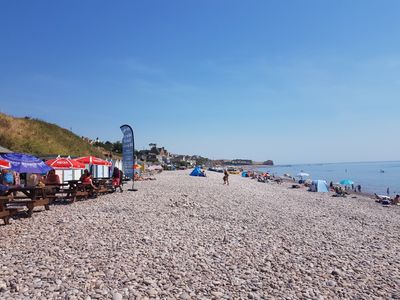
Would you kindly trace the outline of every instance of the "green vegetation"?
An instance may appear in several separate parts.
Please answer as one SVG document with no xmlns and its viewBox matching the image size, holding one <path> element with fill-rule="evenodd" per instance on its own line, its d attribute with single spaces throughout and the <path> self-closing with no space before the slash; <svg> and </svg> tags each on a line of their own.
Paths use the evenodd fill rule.
<svg viewBox="0 0 400 300">
<path fill-rule="evenodd" d="M 122 143 L 119 141 L 113 143 L 109 141 L 105 141 L 107 142 L 95 142 L 94 145 L 98 147 L 102 147 L 103 148 L 109 152 L 112 152 L 122 154 Z"/>
<path fill-rule="evenodd" d="M 92 145 L 87 141 L 68 130 L 41 120 L 36 119 L 32 119 L 28 117 L 22 118 L 16 118 L 0 113 L 0 145 L 16 152 L 28 153 L 40 156 L 50 155 L 49 154 L 78 156 L 93 155 L 104 158 L 104 149 Z"/>
</svg>

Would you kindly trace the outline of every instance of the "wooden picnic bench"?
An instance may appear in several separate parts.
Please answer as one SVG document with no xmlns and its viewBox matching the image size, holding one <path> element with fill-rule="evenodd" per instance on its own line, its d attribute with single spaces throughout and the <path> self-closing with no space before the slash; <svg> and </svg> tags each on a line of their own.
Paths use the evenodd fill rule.
<svg viewBox="0 0 400 300">
<path fill-rule="evenodd" d="M 18 208 L 11 208 L 7 207 L 7 204 L 11 201 L 12 197 L 12 195 L 7 195 L 9 196 L 0 196 L 0 219 L 3 219 L 5 225 L 9 225 L 9 221 L 12 216 L 17 214 L 19 210 Z"/>
<path fill-rule="evenodd" d="M 13 196 L 11 201 L 7 202 L 7 208 L 12 209 L 19 209 L 22 207 L 26 207 L 28 216 L 32 216 L 33 211 L 35 207 L 44 206 L 45 210 L 49 210 L 50 208 L 51 199 L 47 197 L 45 188 L 37 187 L 12 187 L 7 191 L 6 195 L 10 195 L 16 193 L 16 196 Z M 23 194 L 25 196 L 20 196 L 19 194 Z"/>
<path fill-rule="evenodd" d="M 96 191 L 96 193 L 101 195 L 103 194 L 107 194 L 113 192 L 114 190 L 112 186 L 112 181 L 108 178 L 97 178 L 93 179 L 93 184 L 98 188 Z"/>
<path fill-rule="evenodd" d="M 60 200 L 67 200 L 71 203 L 72 203 L 79 199 L 87 199 L 89 195 L 88 191 L 85 190 L 87 189 L 81 185 L 78 180 L 75 180 L 65 184 L 49 185 L 45 187 L 47 190 L 48 197 L 55 201 Z"/>
</svg>

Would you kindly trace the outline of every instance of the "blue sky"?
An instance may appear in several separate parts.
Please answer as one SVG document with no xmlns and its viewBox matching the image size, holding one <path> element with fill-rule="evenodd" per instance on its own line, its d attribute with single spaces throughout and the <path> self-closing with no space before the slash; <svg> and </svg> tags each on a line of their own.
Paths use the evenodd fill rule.
<svg viewBox="0 0 400 300">
<path fill-rule="evenodd" d="M 175 153 L 199 154 L 212 158 L 247 158 L 255 160 L 273 159 L 277 163 L 326 162 L 383 160 L 399 160 L 400 142 L 397 135 L 400 109 L 400 40 L 397 35 L 400 24 L 400 2 L 395 0 L 357 1 L 336 0 L 272 1 L 189 1 L 10 1 L 0 0 L 0 111 L 12 115 L 37 117 L 71 129 L 80 135 L 114 141 L 122 138 L 119 126 L 125 123 L 131 124 L 135 131 L 137 148 L 141 149 L 153 141 Z"/>
</svg>

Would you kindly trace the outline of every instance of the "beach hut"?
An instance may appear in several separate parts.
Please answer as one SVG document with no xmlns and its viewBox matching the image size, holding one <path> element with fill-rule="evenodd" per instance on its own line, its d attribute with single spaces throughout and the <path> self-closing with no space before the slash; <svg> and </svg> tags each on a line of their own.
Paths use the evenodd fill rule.
<svg viewBox="0 0 400 300">
<path fill-rule="evenodd" d="M 329 187 L 326 181 L 324 180 L 313 180 L 310 187 L 310 191 L 313 192 L 327 192 L 329 191 Z"/>
</svg>

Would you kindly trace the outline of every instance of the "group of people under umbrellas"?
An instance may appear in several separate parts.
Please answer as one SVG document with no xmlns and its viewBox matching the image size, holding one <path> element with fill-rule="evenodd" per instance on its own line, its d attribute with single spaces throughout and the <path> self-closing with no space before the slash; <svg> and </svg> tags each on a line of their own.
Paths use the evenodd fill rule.
<svg viewBox="0 0 400 300">
<path fill-rule="evenodd" d="M 17 153 L 0 154 L 0 166 L 1 170 L 0 179 L 0 193 L 4 193 L 11 187 L 21 187 L 21 178 L 24 179 L 25 186 L 30 187 L 43 187 L 47 185 L 58 185 L 61 183 L 59 175 L 55 173 L 55 169 L 84 169 L 86 164 L 93 165 L 100 165 L 111 166 L 110 162 L 91 156 L 79 158 L 74 160 L 69 157 L 65 158 L 58 157 L 55 159 L 44 162 L 38 158 L 30 155 Z M 114 167 L 111 178 L 112 180 L 112 185 L 115 191 L 118 187 L 122 193 L 122 184 L 123 172 L 116 167 Z M 94 189 L 98 189 L 93 183 L 93 176 L 86 168 L 80 178 L 82 184 L 91 185 Z"/>
</svg>

